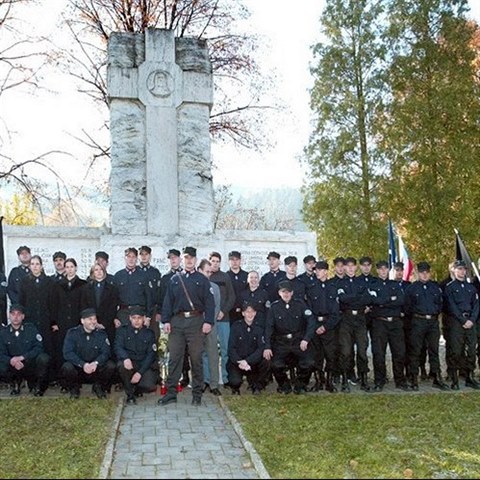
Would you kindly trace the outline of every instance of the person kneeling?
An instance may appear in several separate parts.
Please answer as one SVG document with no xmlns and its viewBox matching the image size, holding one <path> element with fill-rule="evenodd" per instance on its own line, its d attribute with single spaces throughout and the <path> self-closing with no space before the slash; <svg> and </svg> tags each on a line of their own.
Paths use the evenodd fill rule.
<svg viewBox="0 0 480 480">
<path fill-rule="evenodd" d="M 118 360 L 117 367 L 119 375 L 122 380 L 127 397 L 127 403 L 132 404 L 136 404 L 136 397 L 144 393 L 155 391 L 159 378 L 157 353 L 157 349 L 154 331 L 145 326 L 145 309 L 140 306 L 134 306 L 130 308 L 129 317 L 130 325 L 126 325 L 119 328 L 116 333 L 114 350 Z"/>
<path fill-rule="evenodd" d="M 240 388 L 244 375 L 246 377 L 253 394 L 258 394 L 265 386 L 268 373 L 268 363 L 263 357 L 263 353 L 265 346 L 263 334 L 263 329 L 255 323 L 256 310 L 253 304 L 245 303 L 242 307 L 243 320 L 238 320 L 232 326 L 230 332 L 228 354 L 229 360 L 227 364 L 228 380 L 233 394 L 240 394 Z"/>
</svg>

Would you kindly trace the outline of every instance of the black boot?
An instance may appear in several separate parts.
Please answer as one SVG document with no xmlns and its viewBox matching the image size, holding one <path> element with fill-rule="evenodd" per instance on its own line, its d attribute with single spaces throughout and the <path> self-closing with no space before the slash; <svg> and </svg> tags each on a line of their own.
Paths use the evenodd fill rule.
<svg viewBox="0 0 480 480">
<path fill-rule="evenodd" d="M 370 386 L 368 385 L 368 381 L 367 374 L 365 373 L 361 373 L 360 376 L 361 386 L 361 390 L 366 391 L 370 391 Z"/>
<path fill-rule="evenodd" d="M 451 388 L 453 390 L 459 390 L 459 387 L 458 372 L 455 368 L 455 370 L 451 370 L 450 375 L 451 381 L 452 379 Z"/>
<path fill-rule="evenodd" d="M 335 386 L 333 382 L 333 375 L 329 372 L 327 372 L 325 389 L 331 393 L 335 393 L 337 392 L 337 388 Z"/>
<path fill-rule="evenodd" d="M 441 377 L 440 374 L 433 374 L 433 381 L 432 385 L 434 388 L 438 388 L 442 390 L 447 390 L 449 389 L 448 385 L 443 382 Z"/>
<path fill-rule="evenodd" d="M 414 374 L 413 373 L 410 377 L 411 388 L 413 391 L 417 391 L 419 390 L 418 381 L 418 376 Z"/>
<path fill-rule="evenodd" d="M 471 371 L 467 371 L 465 383 L 465 386 L 468 387 L 475 389 L 480 389 L 480 383 L 478 382 L 474 379 Z"/>
<path fill-rule="evenodd" d="M 342 377 L 342 381 L 341 390 L 343 392 L 350 393 L 350 387 L 348 382 L 347 375 L 346 373 L 343 373 L 341 377 Z"/>
</svg>

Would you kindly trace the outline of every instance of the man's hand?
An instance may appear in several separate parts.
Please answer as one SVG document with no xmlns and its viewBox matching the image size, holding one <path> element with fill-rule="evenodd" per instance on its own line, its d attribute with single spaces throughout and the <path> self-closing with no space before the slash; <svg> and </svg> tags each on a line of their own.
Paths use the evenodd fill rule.
<svg viewBox="0 0 480 480">
<path fill-rule="evenodd" d="M 474 324 L 471 320 L 467 320 L 463 325 L 463 328 L 466 329 L 470 329 L 472 328 Z"/>
<path fill-rule="evenodd" d="M 164 323 L 163 326 L 163 331 L 165 334 L 169 334 L 171 331 L 171 324 L 169 323 Z"/>
<path fill-rule="evenodd" d="M 142 375 L 138 372 L 134 373 L 134 374 L 131 379 L 131 383 L 134 384 L 138 384 L 140 381 L 142 377 Z"/>
<path fill-rule="evenodd" d="M 324 327 L 323 325 L 321 326 L 316 329 L 316 333 L 317 335 L 321 335 L 325 333 L 326 331 L 325 325 Z"/>
<path fill-rule="evenodd" d="M 98 364 L 95 362 L 91 362 L 89 363 L 85 363 L 83 367 L 84 372 L 87 374 L 91 374 L 95 372 L 97 368 Z"/>
<path fill-rule="evenodd" d="M 144 324 L 146 327 L 150 327 L 151 321 L 151 317 L 145 317 Z"/>
<path fill-rule="evenodd" d="M 308 342 L 306 340 L 302 340 L 300 343 L 300 348 L 302 351 L 306 351 L 306 350 L 308 346 Z"/>
<path fill-rule="evenodd" d="M 52 332 L 53 332 L 59 331 L 59 329 L 58 325 L 54 324 L 56 325 L 52 325 L 51 328 Z"/>
<path fill-rule="evenodd" d="M 206 322 L 204 322 L 202 326 L 202 331 L 205 335 L 210 333 L 212 328 L 212 325 L 210 323 Z"/>
<path fill-rule="evenodd" d="M 98 322 L 95 328 L 98 330 L 104 330 L 105 328 L 105 326 L 103 324 L 99 323 Z"/>
<path fill-rule="evenodd" d="M 10 359 L 10 365 L 17 370 L 20 370 L 24 368 L 24 362 L 23 364 L 24 358 L 23 356 L 15 356 Z"/>
<path fill-rule="evenodd" d="M 220 311 L 217 317 L 217 320 L 221 321 L 224 317 L 225 316 L 223 312 L 221 311 Z"/>
<path fill-rule="evenodd" d="M 237 362 L 240 369 L 246 371 L 250 371 L 251 369 L 251 367 L 246 360 L 241 360 Z"/>
<path fill-rule="evenodd" d="M 114 320 L 114 324 L 115 328 L 119 328 L 122 325 L 119 319 L 115 318 Z"/>
<path fill-rule="evenodd" d="M 124 368 L 127 370 L 132 370 L 133 368 L 133 364 L 131 360 L 132 359 L 125 359 L 123 362 Z"/>
<path fill-rule="evenodd" d="M 273 353 L 271 349 L 265 349 L 263 353 L 263 357 L 267 360 L 271 360 L 272 356 L 273 358 Z"/>
</svg>

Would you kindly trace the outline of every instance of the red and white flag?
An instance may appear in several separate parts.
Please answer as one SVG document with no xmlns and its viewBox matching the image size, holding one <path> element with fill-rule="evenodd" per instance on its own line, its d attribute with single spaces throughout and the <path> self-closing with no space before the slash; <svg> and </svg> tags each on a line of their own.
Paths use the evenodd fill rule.
<svg viewBox="0 0 480 480">
<path fill-rule="evenodd" d="M 410 280 L 410 277 L 413 271 L 414 265 L 408 254 L 408 252 L 399 234 L 398 236 L 398 255 L 399 261 L 403 262 L 404 266 L 403 280 L 405 281 Z"/>
</svg>

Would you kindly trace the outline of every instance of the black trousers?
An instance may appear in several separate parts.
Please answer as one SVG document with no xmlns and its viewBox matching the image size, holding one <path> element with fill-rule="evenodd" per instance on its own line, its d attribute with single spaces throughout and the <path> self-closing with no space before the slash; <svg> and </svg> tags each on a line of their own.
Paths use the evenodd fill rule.
<svg viewBox="0 0 480 480">
<path fill-rule="evenodd" d="M 476 349 L 477 333 L 475 324 L 471 329 L 465 329 L 459 321 L 452 317 L 447 317 L 447 331 L 446 346 L 447 364 L 450 371 L 464 368 L 468 371 L 473 372 L 475 368 L 476 360 Z"/>
<path fill-rule="evenodd" d="M 262 389 L 265 387 L 267 378 L 269 371 L 269 361 L 262 359 L 258 364 L 250 364 L 252 370 L 248 371 L 240 369 L 237 364 L 232 362 L 229 360 L 227 364 L 228 380 L 230 386 L 234 389 L 240 388 L 244 376 L 247 378 L 248 384 L 257 389 Z"/>
<path fill-rule="evenodd" d="M 124 386 L 127 396 L 131 396 L 135 393 L 147 393 L 155 391 L 158 383 L 159 375 L 158 367 L 154 365 L 142 374 L 140 381 L 136 384 L 132 384 L 131 381 L 132 376 L 138 371 L 139 366 L 139 362 L 132 361 L 133 366 L 133 370 L 127 370 L 124 366 L 123 361 L 117 361 L 117 370 Z"/>
<path fill-rule="evenodd" d="M 423 354 L 426 345 L 429 361 L 430 369 L 430 373 L 438 375 L 440 371 L 439 349 L 440 331 L 438 320 L 432 319 L 422 319 L 414 315 L 411 322 L 410 339 L 410 374 L 418 375 L 419 367 L 424 365 L 425 360 Z"/>
<path fill-rule="evenodd" d="M 107 363 L 101 366 L 99 365 L 94 373 L 90 374 L 86 374 L 83 369 L 69 362 L 65 362 L 62 366 L 61 371 L 65 384 L 65 387 L 69 389 L 75 389 L 80 388 L 83 383 L 88 383 L 99 384 L 104 390 L 108 390 L 111 385 L 112 377 L 115 371 L 115 364 L 112 360 L 108 360 Z"/>
<path fill-rule="evenodd" d="M 374 381 L 376 385 L 384 385 L 386 382 L 386 353 L 387 345 L 389 345 L 392 357 L 393 378 L 396 384 L 400 384 L 405 382 L 404 368 L 405 362 L 405 343 L 403 322 L 400 317 L 393 317 L 392 321 L 383 320 L 378 318 L 374 319 L 372 327 L 372 348 L 374 372 Z"/>
<path fill-rule="evenodd" d="M 24 368 L 20 370 L 17 370 L 8 363 L 0 363 L 0 378 L 4 379 L 7 383 L 21 382 L 22 380 L 26 380 L 30 387 L 36 387 L 44 392 L 48 386 L 49 377 L 48 379 L 50 358 L 48 354 L 42 353 L 35 358 L 24 361 Z"/>
<path fill-rule="evenodd" d="M 314 361 L 314 367 L 316 371 L 321 372 L 325 371 L 333 374 L 337 374 L 339 369 L 338 368 L 338 332 L 336 328 L 332 330 L 328 330 L 321 335 L 315 334 L 311 341 L 311 345 Z"/>
<path fill-rule="evenodd" d="M 305 388 L 310 378 L 311 370 L 314 365 L 313 355 L 310 346 L 303 352 L 300 348 L 300 343 L 303 337 L 297 335 L 290 339 L 279 336 L 274 337 L 272 347 L 273 356 L 271 362 L 271 366 L 272 372 L 277 382 L 280 387 L 290 385 L 290 381 L 287 374 L 287 369 L 293 366 L 297 369 L 296 381 L 296 386 Z"/>
<path fill-rule="evenodd" d="M 359 374 L 364 374 L 368 373 L 368 359 L 367 355 L 368 341 L 365 315 L 360 313 L 356 315 L 342 313 L 342 317 L 338 329 L 339 355 L 339 361 L 340 371 L 345 374 L 348 372 L 352 362 L 352 347 L 356 347 L 356 358 L 357 370 Z"/>
</svg>

